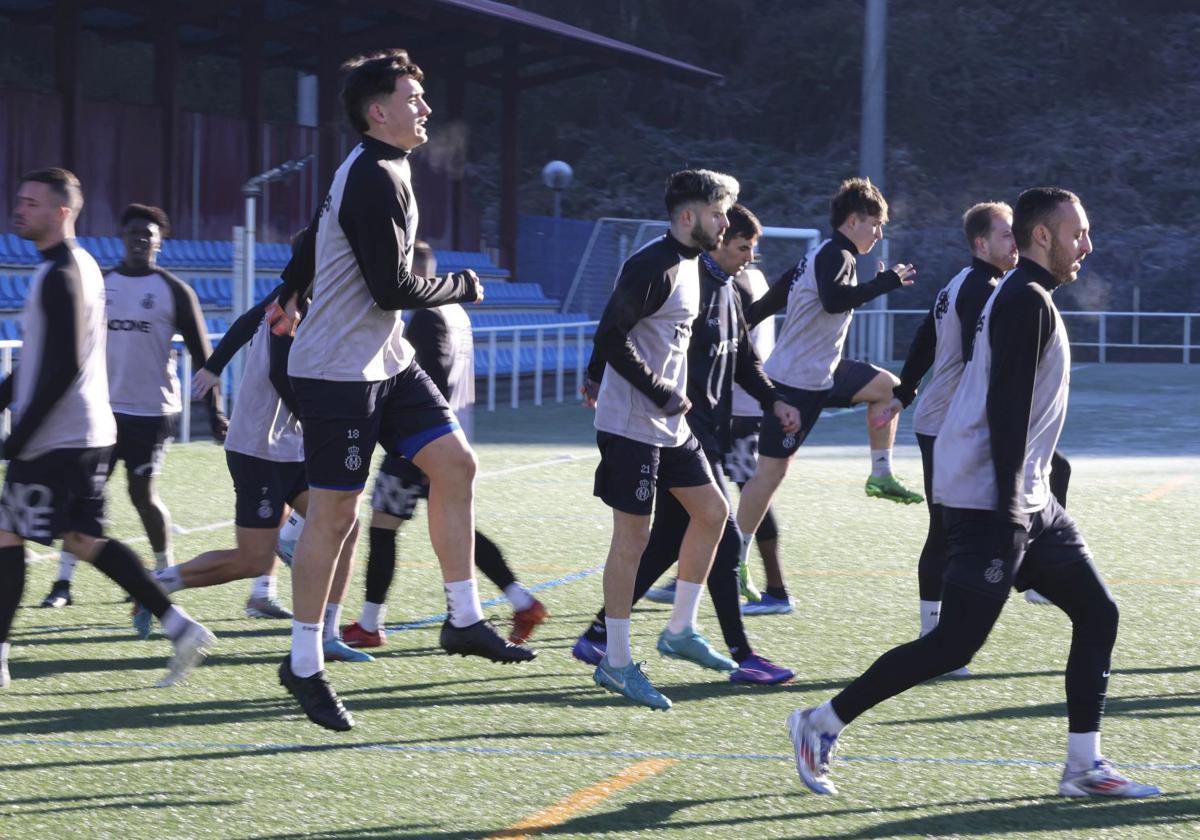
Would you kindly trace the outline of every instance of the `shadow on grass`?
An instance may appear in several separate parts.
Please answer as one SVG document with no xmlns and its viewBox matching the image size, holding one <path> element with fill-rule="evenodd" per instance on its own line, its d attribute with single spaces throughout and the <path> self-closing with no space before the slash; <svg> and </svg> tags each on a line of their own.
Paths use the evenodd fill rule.
<svg viewBox="0 0 1200 840">
<path fill-rule="evenodd" d="M 1106 704 L 1106 717 L 1121 716 L 1136 718 L 1171 718 L 1200 716 L 1200 692 L 1183 692 L 1175 694 L 1128 697 L 1109 697 Z M 962 722 L 974 722 L 1036 718 L 1066 718 L 1066 700 L 1060 702 L 995 708 L 977 712 L 900 720 L 880 721 L 878 725 L 887 726 L 905 726 L 915 724 Z"/>
<path fill-rule="evenodd" d="M 170 795 L 160 799 L 161 794 L 137 793 L 111 793 L 97 795 L 46 797 L 33 797 L 21 799 L 6 799 L 0 809 L 0 817 L 15 818 L 25 816 L 72 812 L 85 812 L 114 809 L 135 809 L 139 811 L 148 811 L 191 806 L 204 806 L 223 807 L 243 805 L 245 801 L 232 799 L 188 799 Z"/>
</svg>

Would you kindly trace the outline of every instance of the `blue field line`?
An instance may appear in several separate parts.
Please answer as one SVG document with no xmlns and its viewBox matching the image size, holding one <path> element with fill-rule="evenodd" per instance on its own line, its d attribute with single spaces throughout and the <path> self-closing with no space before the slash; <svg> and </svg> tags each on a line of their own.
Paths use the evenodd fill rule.
<svg viewBox="0 0 1200 840">
<path fill-rule="evenodd" d="M 753 753 L 726 753 L 628 750 L 564 750 L 535 748 L 428 745 L 362 744 L 346 745 L 344 749 L 356 751 L 427 754 L 530 756 L 569 758 L 667 759 L 713 761 L 793 762 L 793 756 Z M 56 747 L 76 749 L 117 749 L 282 752 L 322 751 L 330 747 L 324 744 L 219 743 L 191 741 L 140 742 L 136 741 L 94 741 L 62 739 L 2 738 L 0 747 Z M 868 756 L 838 756 L 838 762 L 949 766 L 1028 767 L 1061 768 L 1062 761 L 1003 758 Z M 1122 769 L 1200 772 L 1200 764 L 1186 764 L 1151 762 L 1121 762 Z"/>
<path fill-rule="evenodd" d="M 602 564 L 591 568 L 579 571 L 548 581 L 527 587 L 531 593 L 553 588 L 586 578 L 604 570 Z M 442 613 L 415 621 L 385 626 L 386 632 L 414 629 L 442 623 L 448 618 L 448 613 Z M 483 608 L 487 608 L 507 603 L 508 599 L 504 595 L 480 603 Z"/>
</svg>

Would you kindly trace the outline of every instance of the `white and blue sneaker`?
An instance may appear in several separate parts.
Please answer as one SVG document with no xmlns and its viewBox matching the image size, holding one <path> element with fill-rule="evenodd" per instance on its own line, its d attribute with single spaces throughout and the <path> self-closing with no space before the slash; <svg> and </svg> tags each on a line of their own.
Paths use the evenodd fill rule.
<svg viewBox="0 0 1200 840">
<path fill-rule="evenodd" d="M 351 647 L 338 637 L 323 640 L 323 649 L 325 661 L 354 662 L 358 663 L 373 662 L 376 658 L 365 652 Z"/>
<path fill-rule="evenodd" d="M 134 602 L 131 614 L 131 623 L 137 637 L 142 640 L 147 640 L 151 634 L 153 619 L 153 614 L 145 607 L 139 603 Z"/>
<path fill-rule="evenodd" d="M 679 634 L 671 633 L 669 629 L 664 629 L 660 635 L 657 644 L 657 649 L 660 654 L 669 657 L 687 660 L 706 668 L 724 672 L 733 672 L 739 667 L 735 661 L 717 652 L 710 643 L 693 626 Z"/>
<path fill-rule="evenodd" d="M 794 611 L 794 602 L 791 597 L 781 598 L 764 593 L 757 602 L 748 602 L 741 605 L 741 614 L 748 615 L 789 614 Z"/>
<path fill-rule="evenodd" d="M 1128 798 L 1146 798 L 1158 796 L 1163 792 L 1156 786 L 1138 783 L 1118 773 L 1109 760 L 1102 758 L 1095 761 L 1092 767 L 1082 772 L 1072 773 L 1065 767 L 1059 786 L 1059 795 L 1073 797 L 1094 796 Z"/>
<path fill-rule="evenodd" d="M 593 679 L 597 685 L 653 709 L 668 710 L 672 707 L 671 701 L 663 695 L 651 684 L 641 668 L 641 663 L 632 663 L 622 668 L 611 667 L 606 656 L 601 659 L 594 672 Z"/>
<path fill-rule="evenodd" d="M 790 714 L 787 720 L 788 729 L 793 745 L 797 771 L 803 783 L 814 793 L 830 795 L 838 793 L 836 787 L 828 777 L 829 764 L 836 748 L 837 736 L 824 734 L 815 726 L 811 719 L 814 709 L 797 709 Z"/>
<path fill-rule="evenodd" d="M 277 539 L 275 550 L 276 554 L 283 563 L 291 569 L 295 550 L 298 540 L 294 540 Z"/>
<path fill-rule="evenodd" d="M 658 587 L 653 587 L 646 592 L 644 597 L 648 600 L 657 603 L 673 604 L 675 596 L 676 584 L 676 579 L 672 578 L 666 585 Z"/>
</svg>

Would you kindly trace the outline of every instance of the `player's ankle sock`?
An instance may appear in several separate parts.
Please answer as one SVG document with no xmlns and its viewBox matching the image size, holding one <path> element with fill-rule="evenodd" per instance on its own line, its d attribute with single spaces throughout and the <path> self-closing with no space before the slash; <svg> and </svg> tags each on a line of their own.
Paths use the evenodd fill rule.
<svg viewBox="0 0 1200 840">
<path fill-rule="evenodd" d="M 154 551 L 155 567 L 156 570 L 162 570 L 174 565 L 173 558 L 173 551 L 169 548 L 163 551 Z"/>
<path fill-rule="evenodd" d="M 154 577 L 167 593 L 171 594 L 185 588 L 177 566 L 172 566 L 154 573 Z"/>
<path fill-rule="evenodd" d="M 747 645 L 745 646 L 736 646 L 730 648 L 730 658 L 740 665 L 744 661 L 754 654 L 753 650 Z"/>
<path fill-rule="evenodd" d="M 606 617 L 605 621 L 608 643 L 606 651 L 606 656 L 610 665 L 615 668 L 623 668 L 632 663 L 632 654 L 630 640 L 630 619 L 615 619 Z"/>
<path fill-rule="evenodd" d="M 751 545 L 754 541 L 754 534 L 743 534 L 741 538 L 741 542 L 739 558 L 739 564 L 747 562 Z"/>
<path fill-rule="evenodd" d="M 252 579 L 251 598 L 258 599 L 271 599 L 277 596 L 276 576 L 273 574 L 265 574 Z"/>
<path fill-rule="evenodd" d="M 368 632 L 378 632 L 380 626 L 383 622 L 386 609 L 386 604 L 378 604 L 367 601 L 363 605 L 358 623 L 362 629 Z"/>
<path fill-rule="evenodd" d="M 298 513 L 293 511 L 281 528 L 278 537 L 279 540 L 286 542 L 295 542 L 299 537 L 304 527 L 305 519 Z"/>
<path fill-rule="evenodd" d="M 607 634 L 606 617 L 603 610 L 600 610 L 590 624 L 583 636 L 590 641 L 596 643 L 606 643 L 607 639 Z"/>
<path fill-rule="evenodd" d="M 694 626 L 696 621 L 700 597 L 704 589 L 704 584 L 685 581 L 680 579 L 676 583 L 676 587 L 672 613 L 667 629 L 674 634 L 678 634 Z"/>
<path fill-rule="evenodd" d="M 24 589 L 27 574 L 24 545 L 0 547 L 0 641 L 8 641 L 12 621 L 19 606 Z"/>
<path fill-rule="evenodd" d="M 322 623 L 311 624 L 293 620 L 291 643 L 291 670 L 297 677 L 310 677 L 323 669 Z"/>
<path fill-rule="evenodd" d="M 197 623 L 180 607 L 171 605 L 162 616 L 159 616 L 164 632 L 170 639 L 175 640 L 191 625 Z"/>
<path fill-rule="evenodd" d="M 5 642 L 0 643 L 0 669 L 6 667 L 8 663 L 11 646 L 9 642 L 5 641 Z"/>
<path fill-rule="evenodd" d="M 324 625 L 323 640 L 327 641 L 338 637 L 340 624 L 341 612 L 341 603 L 328 602 L 324 612 Z"/>
<path fill-rule="evenodd" d="M 941 603 L 940 601 L 920 600 L 920 636 L 925 636 L 937 626 L 939 620 Z"/>
<path fill-rule="evenodd" d="M 1101 758 L 1100 745 L 1100 731 L 1081 733 L 1068 732 L 1068 744 L 1067 767 L 1068 772 L 1076 773 L 1091 769 L 1096 761 Z"/>
<path fill-rule="evenodd" d="M 159 584 L 146 570 L 137 556 L 129 547 L 114 539 L 109 539 L 95 557 L 93 565 L 161 620 L 171 605 L 167 594 Z"/>
<path fill-rule="evenodd" d="M 514 609 L 518 611 L 526 609 L 532 606 L 535 600 L 529 591 L 522 585 L 518 582 L 514 582 L 503 588 L 504 593 L 512 605 Z"/>
<path fill-rule="evenodd" d="M 789 596 L 786 587 L 773 587 L 769 586 L 765 588 L 765 594 L 773 598 L 781 600 L 787 600 Z"/>
<path fill-rule="evenodd" d="M 447 608 L 451 625 L 460 628 L 466 627 L 483 620 L 482 608 L 479 601 L 476 582 L 473 577 L 465 580 L 445 583 L 444 587 L 447 599 Z"/>
<path fill-rule="evenodd" d="M 846 727 L 834 710 L 830 702 L 826 701 L 815 708 L 811 716 L 814 723 L 823 734 L 836 736 Z"/>
<path fill-rule="evenodd" d="M 78 558 L 69 552 L 63 551 L 60 556 L 57 580 L 61 581 L 65 581 L 69 583 L 73 580 L 73 576 L 78 563 Z"/>
<path fill-rule="evenodd" d="M 892 459 L 893 449 L 871 449 L 872 477 L 886 477 L 892 475 Z"/>
</svg>

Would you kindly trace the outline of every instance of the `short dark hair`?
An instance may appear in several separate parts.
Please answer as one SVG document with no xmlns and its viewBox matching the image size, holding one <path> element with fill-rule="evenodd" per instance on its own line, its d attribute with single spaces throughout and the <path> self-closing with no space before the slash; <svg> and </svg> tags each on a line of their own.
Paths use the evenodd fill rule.
<svg viewBox="0 0 1200 840">
<path fill-rule="evenodd" d="M 976 238 L 986 237 L 991 233 L 994 222 L 997 218 L 1006 217 L 1011 219 L 1013 210 L 1006 202 L 984 202 L 975 204 L 964 213 L 963 220 L 963 232 L 969 247 L 973 249 Z"/>
<path fill-rule="evenodd" d="M 72 172 L 59 166 L 31 171 L 22 176 L 21 183 L 30 182 L 46 184 L 54 195 L 62 202 L 62 206 L 68 206 L 74 214 L 78 214 L 82 208 L 84 202 L 81 184 L 77 176 Z"/>
<path fill-rule="evenodd" d="M 418 239 L 413 246 L 413 263 L 423 262 L 428 265 L 436 266 L 436 256 L 433 249 L 428 242 Z"/>
<path fill-rule="evenodd" d="M 1038 187 L 1028 189 L 1021 193 L 1016 204 L 1013 215 L 1013 233 L 1018 249 L 1025 250 L 1032 244 L 1033 230 L 1039 225 L 1045 225 L 1061 203 L 1071 202 L 1081 204 L 1079 197 L 1071 191 L 1055 187 Z"/>
<path fill-rule="evenodd" d="M 155 224 L 159 227 L 162 238 L 166 238 L 170 232 L 169 218 L 164 210 L 158 207 L 136 203 L 132 203 L 124 208 L 119 218 L 119 223 L 123 227 L 134 219 L 143 219 Z"/>
<path fill-rule="evenodd" d="M 867 178 L 851 178 L 842 181 L 831 200 L 830 215 L 832 228 L 836 231 L 853 213 L 869 216 L 878 216 L 882 222 L 888 222 L 888 205 L 879 189 Z"/>
<path fill-rule="evenodd" d="M 419 82 L 424 80 L 423 71 L 411 61 L 405 49 L 391 49 L 352 58 L 343 63 L 341 70 L 346 74 L 343 84 L 341 96 L 349 122 L 359 132 L 365 134 L 370 127 L 365 115 L 366 108 L 374 98 L 391 94 L 395 89 L 396 79 L 409 75 Z"/>
<path fill-rule="evenodd" d="M 673 218 L 677 209 L 684 204 L 692 202 L 711 203 L 721 201 L 727 201 L 732 205 L 737 199 L 740 187 L 737 181 L 729 175 L 705 169 L 689 170 L 674 172 L 667 180 L 664 199 L 668 215 Z"/>
<path fill-rule="evenodd" d="M 763 230 L 760 221 L 748 208 L 740 204 L 734 204 L 727 213 L 729 226 L 724 235 L 724 241 L 729 241 L 738 237 L 753 239 L 760 237 Z"/>
</svg>

